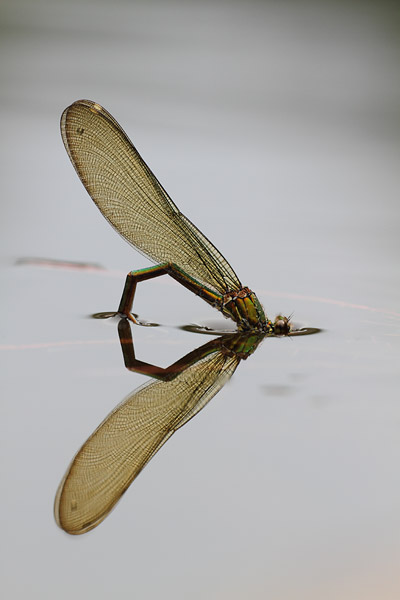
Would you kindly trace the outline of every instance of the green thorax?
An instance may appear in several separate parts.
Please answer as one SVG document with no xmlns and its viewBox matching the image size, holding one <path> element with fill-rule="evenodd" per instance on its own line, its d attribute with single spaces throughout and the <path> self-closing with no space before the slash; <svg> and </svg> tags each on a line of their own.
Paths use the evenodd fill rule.
<svg viewBox="0 0 400 600">
<path fill-rule="evenodd" d="M 231 318 L 237 323 L 239 330 L 246 331 L 257 330 L 267 332 L 272 328 L 271 322 L 267 320 L 263 309 L 255 293 L 245 286 L 240 290 L 226 293 L 223 297 L 223 301 L 221 309 L 224 315 Z"/>
</svg>

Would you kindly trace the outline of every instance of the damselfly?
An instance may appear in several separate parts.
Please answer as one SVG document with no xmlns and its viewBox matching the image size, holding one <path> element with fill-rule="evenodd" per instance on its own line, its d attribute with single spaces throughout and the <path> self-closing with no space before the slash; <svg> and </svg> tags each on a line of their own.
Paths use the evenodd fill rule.
<svg viewBox="0 0 400 600">
<path fill-rule="evenodd" d="M 127 277 L 118 312 L 136 322 L 131 312 L 137 282 L 167 274 L 237 323 L 238 329 L 242 331 L 257 331 L 286 336 L 290 331 L 289 318 L 278 315 L 274 322 L 267 318 L 255 293 L 243 285 L 230 265 L 216 248 L 187 217 L 182 214 L 137 151 L 117 121 L 100 105 L 88 100 L 78 100 L 63 112 L 61 120 L 61 133 L 68 154 L 84 186 L 104 216 L 123 238 L 158 265 L 153 267 L 130 272 Z"/>
<path fill-rule="evenodd" d="M 119 333 L 126 366 L 132 371 L 151 375 L 159 380 L 149 382 L 134 391 L 108 415 L 83 445 L 73 459 L 58 488 L 54 508 L 56 521 L 60 527 L 70 534 L 82 534 L 97 526 L 109 513 L 136 477 L 171 436 L 204 408 L 232 376 L 240 362 L 252 354 L 264 336 L 261 332 L 239 333 L 226 335 L 208 342 L 165 369 L 135 360 L 129 322 L 122 320 L 119 325 Z"/>
</svg>

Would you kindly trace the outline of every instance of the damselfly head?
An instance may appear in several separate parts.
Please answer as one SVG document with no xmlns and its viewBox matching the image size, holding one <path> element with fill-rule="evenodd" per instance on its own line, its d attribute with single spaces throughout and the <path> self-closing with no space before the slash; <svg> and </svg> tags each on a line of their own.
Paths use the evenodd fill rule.
<svg viewBox="0 0 400 600">
<path fill-rule="evenodd" d="M 280 336 L 284 336 L 289 334 L 291 329 L 290 318 L 291 317 L 287 317 L 280 315 L 278 315 L 275 319 L 273 326 L 275 335 Z"/>
</svg>

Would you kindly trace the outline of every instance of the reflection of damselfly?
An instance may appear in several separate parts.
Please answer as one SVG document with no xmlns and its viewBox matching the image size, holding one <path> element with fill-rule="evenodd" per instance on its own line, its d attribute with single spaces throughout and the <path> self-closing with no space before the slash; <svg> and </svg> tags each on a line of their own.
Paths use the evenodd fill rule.
<svg viewBox="0 0 400 600">
<path fill-rule="evenodd" d="M 256 332 L 228 335 L 212 340 L 165 369 L 144 363 L 135 358 L 130 328 L 127 319 L 119 322 L 119 333 L 126 366 L 131 370 L 151 375 L 160 380 L 147 383 L 133 392 L 110 413 L 83 445 L 72 461 L 58 489 L 55 501 L 55 517 L 59 526 L 70 534 L 82 534 L 97 526 L 108 514 L 135 478 L 166 441 L 181 427 L 193 417 L 211 400 L 230 378 L 242 359 L 246 359 L 257 347 L 264 335 Z"/>
<path fill-rule="evenodd" d="M 154 267 L 128 273 L 118 312 L 136 322 L 131 312 L 137 282 L 167 274 L 236 322 L 240 331 L 260 331 L 284 336 L 290 332 L 289 318 L 278 315 L 274 322 L 267 318 L 255 293 L 243 286 L 231 266 L 216 248 L 200 231 L 194 224 L 181 213 L 139 154 L 115 119 L 100 105 L 88 100 L 81 100 L 74 103 L 65 110 L 61 119 L 61 130 L 64 143 L 71 160 L 86 189 L 106 219 L 128 242 L 154 262 L 161 263 Z"/>
</svg>

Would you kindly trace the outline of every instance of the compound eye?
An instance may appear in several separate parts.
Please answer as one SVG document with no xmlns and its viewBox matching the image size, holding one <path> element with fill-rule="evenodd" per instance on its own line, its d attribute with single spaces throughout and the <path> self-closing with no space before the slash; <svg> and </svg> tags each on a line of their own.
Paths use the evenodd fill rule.
<svg viewBox="0 0 400 600">
<path fill-rule="evenodd" d="M 277 335 L 288 335 L 290 331 L 290 326 L 289 319 L 280 315 L 278 315 L 275 320 L 274 325 L 274 333 Z"/>
</svg>

